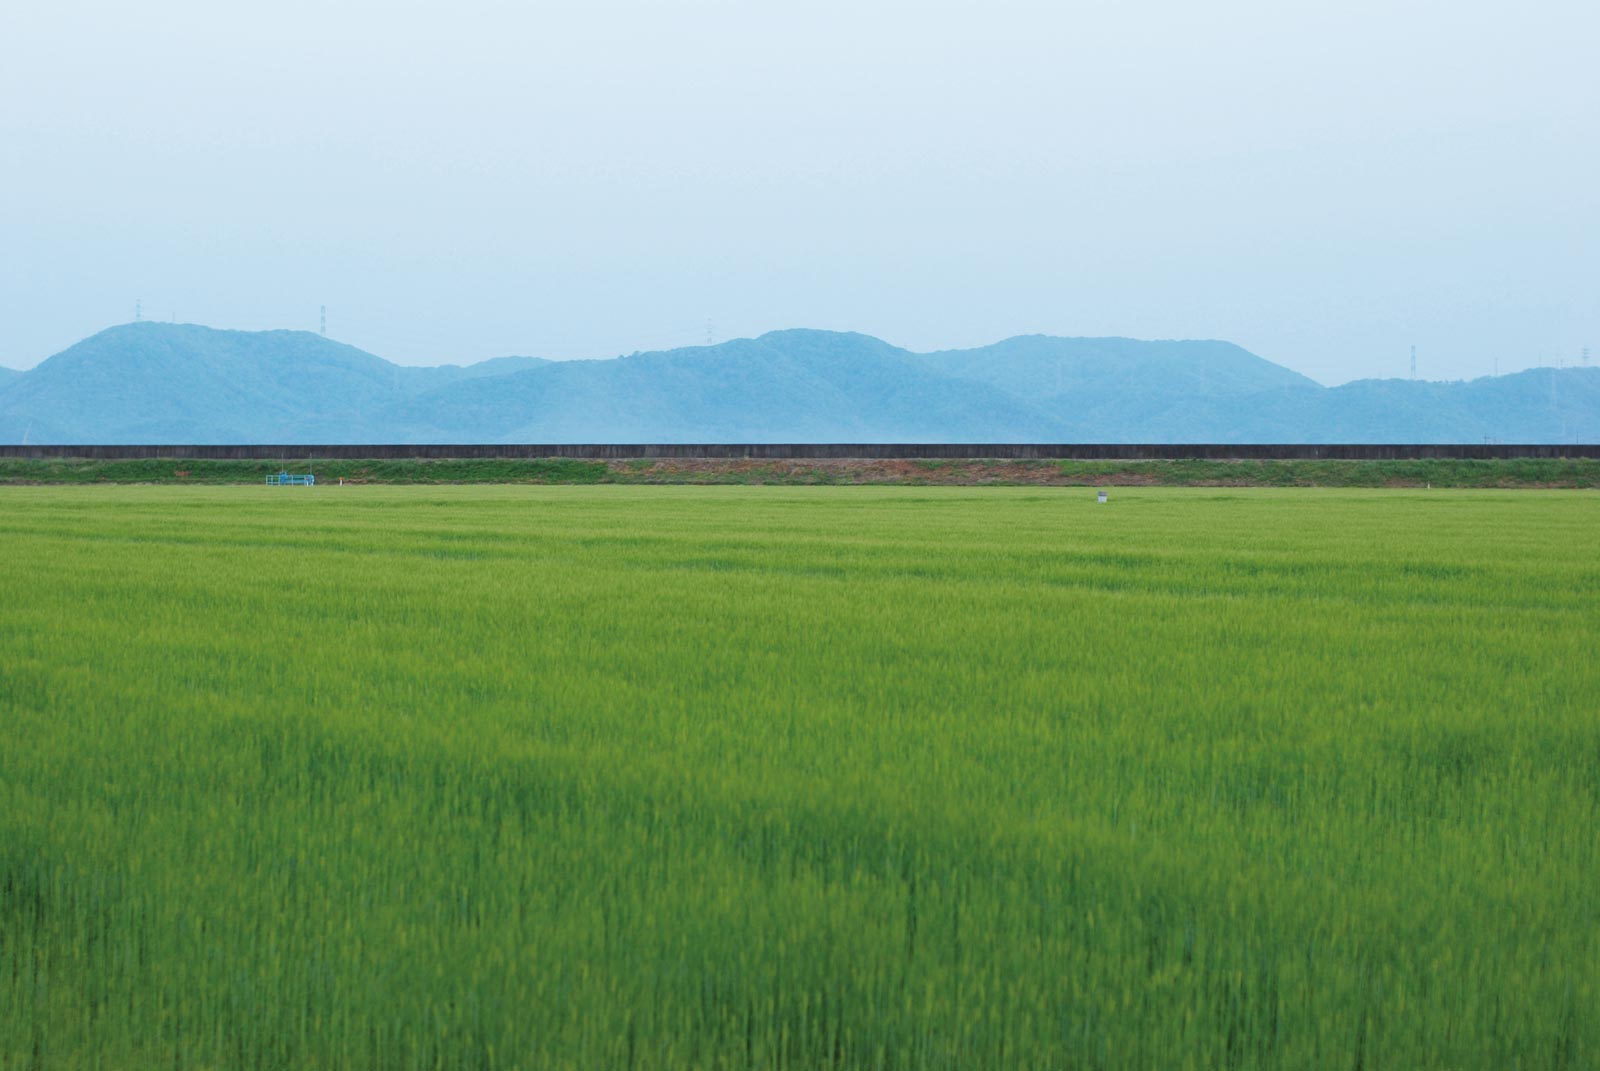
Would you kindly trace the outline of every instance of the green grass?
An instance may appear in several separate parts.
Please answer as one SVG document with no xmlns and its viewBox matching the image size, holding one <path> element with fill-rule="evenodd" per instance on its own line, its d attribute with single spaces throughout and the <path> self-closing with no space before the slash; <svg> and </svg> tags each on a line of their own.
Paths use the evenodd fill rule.
<svg viewBox="0 0 1600 1071">
<path fill-rule="evenodd" d="M 1586 492 L 1117 489 L 1104 507 L 1086 490 L 1015 488 L 11 488 L 0 503 L 0 1068 L 1180 1068 L 1591 1068 L 1600 1063 L 1600 500 Z"/>
<path fill-rule="evenodd" d="M 1405 461 L 1206 461 L 919 460 L 907 463 L 906 472 L 890 476 L 839 461 L 720 462 L 690 466 L 642 459 L 591 461 L 572 459 L 445 459 L 262 461 L 31 459 L 0 458 L 0 484 L 261 484 L 265 476 L 283 470 L 316 473 L 320 481 L 392 484 L 511 483 L 554 484 L 736 484 L 823 485 L 880 482 L 927 484 L 1120 484 L 1177 486 L 1245 486 L 1507 488 L 1521 487 L 1600 488 L 1600 459 L 1419 460 Z"/>
</svg>

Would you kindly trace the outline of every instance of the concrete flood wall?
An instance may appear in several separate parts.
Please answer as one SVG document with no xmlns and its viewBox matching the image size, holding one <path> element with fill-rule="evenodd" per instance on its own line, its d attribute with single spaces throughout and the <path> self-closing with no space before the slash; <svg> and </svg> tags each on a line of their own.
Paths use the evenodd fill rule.
<svg viewBox="0 0 1600 1071">
<path fill-rule="evenodd" d="M 1008 444 L 978 443 L 828 444 L 402 444 L 78 445 L 0 445 L 0 458 L 129 460 L 152 459 L 239 460 L 287 460 L 522 459 L 561 458 L 596 460 L 659 459 L 802 460 L 990 459 L 999 460 L 1314 460 L 1525 459 L 1600 458 L 1600 444 L 1568 445 L 1536 444 Z"/>
</svg>

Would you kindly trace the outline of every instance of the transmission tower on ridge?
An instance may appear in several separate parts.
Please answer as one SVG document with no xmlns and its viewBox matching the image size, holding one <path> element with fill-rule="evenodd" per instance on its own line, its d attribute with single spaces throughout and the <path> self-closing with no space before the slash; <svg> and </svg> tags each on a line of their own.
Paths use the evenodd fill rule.
<svg viewBox="0 0 1600 1071">
<path fill-rule="evenodd" d="M 326 328 L 326 305 L 319 306 L 319 333 L 325 337 L 327 333 Z"/>
<path fill-rule="evenodd" d="M 1410 347 L 1410 379 L 1414 381 L 1417 373 L 1416 356 L 1416 348 L 1414 345 Z"/>
<path fill-rule="evenodd" d="M 136 298 L 135 317 L 135 322 L 142 322 L 142 301 Z"/>
</svg>

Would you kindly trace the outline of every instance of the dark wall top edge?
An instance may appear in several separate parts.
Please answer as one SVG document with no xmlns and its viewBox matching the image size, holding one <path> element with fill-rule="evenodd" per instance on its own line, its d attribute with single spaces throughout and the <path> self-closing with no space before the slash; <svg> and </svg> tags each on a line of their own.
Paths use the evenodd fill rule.
<svg viewBox="0 0 1600 1071">
<path fill-rule="evenodd" d="M 152 459 L 255 460 L 529 459 L 533 458 L 616 459 L 870 459 L 1257 460 L 1363 460 L 1600 458 L 1600 444 L 1567 445 L 1547 444 L 1005 444 L 983 443 L 859 444 L 538 444 L 114 445 L 0 445 L 0 458 L 123 460 Z"/>
</svg>

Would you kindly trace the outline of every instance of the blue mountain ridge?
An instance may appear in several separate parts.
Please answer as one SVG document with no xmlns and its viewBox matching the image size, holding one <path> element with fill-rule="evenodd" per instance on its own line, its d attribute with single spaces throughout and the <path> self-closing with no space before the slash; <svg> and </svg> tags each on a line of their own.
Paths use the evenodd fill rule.
<svg viewBox="0 0 1600 1071">
<path fill-rule="evenodd" d="M 510 356 L 467 366 L 404 367 L 313 333 L 224 331 L 196 325 L 145 322 L 108 328 L 20 374 L 0 377 L 0 441 L 44 443 L 661 442 L 897 441 L 1256 442 L 1591 442 L 1600 439 L 1600 369 L 1542 369 L 1457 383 L 1367 379 L 1330 389 L 1228 342 L 1022 336 L 979 348 L 918 354 L 863 334 L 807 330 L 774 331 L 756 338 L 600 360 L 556 361 Z"/>
</svg>

